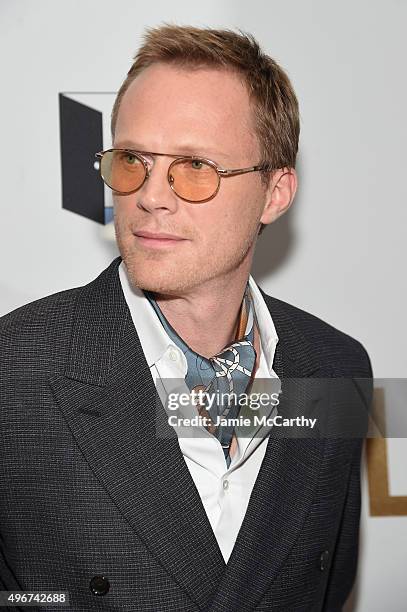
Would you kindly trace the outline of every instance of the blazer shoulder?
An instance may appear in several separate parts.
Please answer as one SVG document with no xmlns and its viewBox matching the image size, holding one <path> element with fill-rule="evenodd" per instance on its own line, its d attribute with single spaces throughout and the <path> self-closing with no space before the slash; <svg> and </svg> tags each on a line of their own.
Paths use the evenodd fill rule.
<svg viewBox="0 0 407 612">
<path fill-rule="evenodd" d="M 42 333 L 45 329 L 49 329 L 54 324 L 60 324 L 70 317 L 73 310 L 80 287 L 76 287 L 58 292 L 33 301 L 21 306 L 6 314 L 0 317 L 0 334 L 15 333 L 23 333 L 26 329 L 35 334 Z"/>
<path fill-rule="evenodd" d="M 282 300 L 266 294 L 261 290 L 264 298 L 274 320 L 274 312 L 277 316 L 277 322 L 284 314 L 284 320 L 290 322 L 291 329 L 300 334 L 311 352 L 318 355 L 318 359 L 323 366 L 329 365 L 337 374 L 346 376 L 351 373 L 356 376 L 373 377 L 370 358 L 366 349 L 360 341 L 313 314 Z M 278 334 L 278 325 L 276 325 Z"/>
<path fill-rule="evenodd" d="M 111 306 L 108 299 L 109 289 L 113 279 L 117 279 L 117 269 L 121 258 L 117 258 L 95 278 L 87 284 L 58 292 L 36 300 L 22 306 L 0 317 L 0 350 L 1 364 L 5 364 L 9 371 L 13 368 L 21 367 L 27 370 L 27 363 L 35 364 L 42 369 L 46 369 L 53 364 L 60 364 L 67 356 L 71 340 L 72 332 L 77 319 L 87 313 L 91 321 L 93 312 L 100 302 L 104 300 Z M 81 304 L 81 309 L 78 314 L 78 309 Z"/>
<path fill-rule="evenodd" d="M 0 372 L 7 373 L 7 379 L 15 378 L 21 381 L 28 377 L 31 385 L 38 385 L 38 376 L 42 376 L 64 364 L 70 343 L 72 325 L 76 298 L 79 288 L 73 288 L 56 293 L 23 305 L 0 318 Z"/>
</svg>

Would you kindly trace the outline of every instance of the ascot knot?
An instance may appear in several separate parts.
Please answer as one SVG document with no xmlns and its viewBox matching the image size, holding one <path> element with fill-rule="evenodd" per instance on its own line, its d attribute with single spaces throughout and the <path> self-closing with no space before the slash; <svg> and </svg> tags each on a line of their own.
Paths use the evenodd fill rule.
<svg viewBox="0 0 407 612">
<path fill-rule="evenodd" d="M 205 402 L 197 407 L 198 413 L 207 418 L 208 424 L 205 428 L 219 440 L 222 446 L 227 466 L 231 464 L 230 446 L 234 430 L 233 425 L 227 424 L 214 425 L 221 418 L 233 419 L 237 417 L 240 407 L 238 403 L 238 398 L 247 391 L 251 383 L 257 355 L 254 346 L 254 328 L 257 323 L 249 283 L 247 283 L 241 305 L 236 336 L 236 341 L 226 347 L 214 356 L 207 358 L 193 351 L 177 333 L 164 316 L 151 292 L 144 291 L 168 335 L 179 348 L 184 352 L 188 366 L 185 382 L 191 392 L 203 392 L 201 396 L 205 397 L 209 394 L 215 394 L 215 400 L 208 411 Z"/>
</svg>

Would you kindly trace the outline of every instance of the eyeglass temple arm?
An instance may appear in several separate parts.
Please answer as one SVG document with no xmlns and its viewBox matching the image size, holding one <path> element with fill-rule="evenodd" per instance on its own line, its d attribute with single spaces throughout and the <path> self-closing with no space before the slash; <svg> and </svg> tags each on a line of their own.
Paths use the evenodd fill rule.
<svg viewBox="0 0 407 612">
<path fill-rule="evenodd" d="M 238 169 L 224 170 L 220 169 L 219 172 L 222 176 L 233 176 L 247 173 L 255 171 L 269 171 L 272 169 L 267 165 L 258 165 L 251 167 L 242 169 Z"/>
</svg>

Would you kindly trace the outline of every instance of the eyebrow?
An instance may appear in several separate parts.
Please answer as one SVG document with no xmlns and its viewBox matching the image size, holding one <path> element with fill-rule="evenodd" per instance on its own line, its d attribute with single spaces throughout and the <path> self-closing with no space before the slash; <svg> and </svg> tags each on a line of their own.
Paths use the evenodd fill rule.
<svg viewBox="0 0 407 612">
<path fill-rule="evenodd" d="M 185 143 L 184 145 L 179 145 L 173 150 L 168 152 L 169 154 L 180 155 L 187 154 L 205 157 L 214 161 L 221 161 L 227 163 L 231 158 L 223 152 L 213 149 Z M 120 141 L 114 145 L 114 148 L 122 148 L 154 153 L 155 152 L 150 149 L 131 141 L 126 140 L 124 141 Z"/>
</svg>

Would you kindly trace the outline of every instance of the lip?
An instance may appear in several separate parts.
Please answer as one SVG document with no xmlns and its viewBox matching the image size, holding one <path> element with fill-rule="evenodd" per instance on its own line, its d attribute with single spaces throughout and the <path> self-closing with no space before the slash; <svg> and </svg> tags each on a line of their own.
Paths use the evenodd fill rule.
<svg viewBox="0 0 407 612">
<path fill-rule="evenodd" d="M 168 247 L 172 247 L 186 241 L 187 239 L 174 235 L 166 233 L 155 233 L 147 231 L 135 231 L 134 234 L 137 240 L 141 245 L 152 248 Z"/>
<path fill-rule="evenodd" d="M 155 233 L 147 231 L 136 231 L 135 234 L 136 236 L 145 238 L 149 239 L 160 240 L 185 240 L 182 237 L 174 235 L 167 233 Z"/>
</svg>

